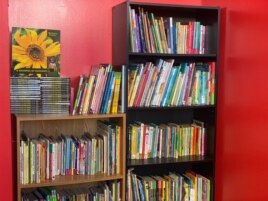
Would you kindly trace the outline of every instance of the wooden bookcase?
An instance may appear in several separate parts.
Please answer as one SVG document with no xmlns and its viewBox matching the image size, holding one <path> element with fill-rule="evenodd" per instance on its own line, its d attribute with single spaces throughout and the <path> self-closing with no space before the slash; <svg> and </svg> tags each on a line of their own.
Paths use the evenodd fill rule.
<svg viewBox="0 0 268 201">
<path fill-rule="evenodd" d="M 127 69 L 131 64 L 142 63 L 149 61 L 155 63 L 157 59 L 174 59 L 174 66 L 182 62 L 215 62 L 215 103 L 212 105 L 199 105 L 167 107 L 130 107 L 126 104 L 127 126 L 136 121 L 147 123 L 153 123 L 158 124 L 163 123 L 174 122 L 180 124 L 190 124 L 195 118 L 204 122 L 207 136 L 206 141 L 206 151 L 204 156 L 188 156 L 176 158 L 139 159 L 131 160 L 126 158 L 126 170 L 134 167 L 133 171 L 139 175 L 162 175 L 174 171 L 181 173 L 188 170 L 196 172 L 205 176 L 211 180 L 211 200 L 214 200 L 216 148 L 216 141 L 217 91 L 218 85 L 217 81 L 218 73 L 219 51 L 219 30 L 220 8 L 216 7 L 191 6 L 179 5 L 173 5 L 155 4 L 139 2 L 125 2 L 113 7 L 112 17 L 113 16 L 112 32 L 113 36 L 112 47 L 113 50 L 112 61 L 114 65 L 126 65 Z M 130 38 L 129 8 L 138 10 L 141 7 L 146 11 L 154 13 L 155 16 L 172 17 L 177 20 L 190 21 L 199 21 L 208 26 L 207 33 L 206 48 L 204 54 L 151 53 L 135 52 L 131 51 L 130 42 Z M 125 100 L 128 100 L 128 84 L 125 85 Z M 127 84 L 127 73 L 126 71 L 125 82 Z M 128 143 L 126 149 L 130 149 Z M 126 143 L 128 140 L 128 136 L 126 136 Z"/>
<path fill-rule="evenodd" d="M 125 114 L 111 114 L 105 115 L 98 114 L 94 115 L 82 115 L 78 116 L 66 115 L 16 115 L 16 133 L 17 149 L 17 200 L 21 200 L 21 191 L 35 189 L 39 187 L 66 187 L 87 185 L 94 184 L 99 182 L 116 180 L 120 181 L 121 186 L 120 193 L 123 200 L 125 199 L 125 156 L 125 152 L 126 148 L 125 141 L 126 119 Z M 95 133 L 97 128 L 97 120 L 106 120 L 111 121 L 119 125 L 121 130 L 120 133 L 121 134 L 119 144 L 120 163 L 120 167 L 119 174 L 113 175 L 97 174 L 99 175 L 80 175 L 56 176 L 54 180 L 47 180 L 44 182 L 38 183 L 24 184 L 20 184 L 20 142 L 22 130 L 26 133 L 28 137 L 32 138 L 36 138 L 40 133 L 50 136 L 57 136 L 61 134 L 68 136 L 74 135 L 81 136 L 85 132 Z"/>
</svg>

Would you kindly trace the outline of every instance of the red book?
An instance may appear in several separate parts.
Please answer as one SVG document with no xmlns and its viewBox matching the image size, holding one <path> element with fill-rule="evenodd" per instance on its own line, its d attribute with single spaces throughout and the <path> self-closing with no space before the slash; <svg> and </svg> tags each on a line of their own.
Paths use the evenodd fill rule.
<svg viewBox="0 0 268 201">
<path fill-rule="evenodd" d="M 146 63 L 146 65 L 144 73 L 142 77 L 142 80 L 140 81 L 139 88 L 137 92 L 137 95 L 134 102 L 134 106 L 136 107 L 140 106 L 141 99 L 143 94 L 144 90 L 148 77 L 150 70 L 149 66 L 150 64 L 151 63 Z"/>
</svg>

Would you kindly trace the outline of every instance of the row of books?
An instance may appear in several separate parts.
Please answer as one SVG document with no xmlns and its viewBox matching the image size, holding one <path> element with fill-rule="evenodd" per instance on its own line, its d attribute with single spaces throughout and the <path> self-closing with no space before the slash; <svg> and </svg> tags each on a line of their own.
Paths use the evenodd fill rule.
<svg viewBox="0 0 268 201">
<path fill-rule="evenodd" d="M 23 132 L 21 136 L 20 147 L 20 183 L 22 184 L 39 183 L 49 179 L 53 181 L 57 175 L 88 175 L 105 174 L 109 175 L 118 174 L 120 171 L 120 150 L 119 146 L 120 142 L 120 127 L 106 121 L 98 121 L 96 134 L 92 135 L 88 133 L 85 133 L 80 137 L 62 135 L 60 136 L 48 136 L 41 134 L 36 138 L 30 138 Z"/>
<path fill-rule="evenodd" d="M 80 201 L 84 200 L 89 201 L 98 201 L 96 200 L 103 201 L 101 200 L 110 201 L 117 201 L 121 200 L 120 187 L 121 185 L 119 181 L 114 181 L 110 182 L 100 183 L 100 184 L 87 187 L 85 186 L 70 188 L 61 188 L 57 189 L 52 187 L 44 187 L 29 191 L 23 191 L 22 194 L 22 201 L 71 201 L 69 200 L 76 201 Z"/>
<path fill-rule="evenodd" d="M 173 66 L 174 61 L 173 59 L 167 60 L 159 59 L 154 65 L 151 61 L 144 64 L 132 64 L 129 69 L 128 74 L 128 107 L 141 107 L 158 106 L 165 107 L 169 106 L 192 105 L 214 105 L 215 101 L 215 62 L 201 63 L 182 63 L 177 66 Z"/>
<path fill-rule="evenodd" d="M 48 77 L 37 78 L 31 77 L 10 77 L 10 89 L 11 109 L 11 113 L 16 114 L 68 114 L 70 105 L 70 78 Z"/>
<path fill-rule="evenodd" d="M 194 122 L 190 125 L 181 125 L 173 123 L 163 124 L 157 125 L 152 123 L 150 124 L 146 124 L 139 122 L 134 123 L 129 125 L 128 131 L 129 135 L 129 142 L 129 155 L 128 153 L 130 159 L 137 159 L 160 158 L 177 158 L 182 156 L 197 155 L 205 155 L 205 151 L 206 143 L 205 141 L 206 135 L 203 121 L 194 120 Z"/>
<path fill-rule="evenodd" d="M 80 76 L 79 84 L 75 100 L 74 99 L 72 113 L 73 115 L 78 114 L 98 113 L 105 114 L 114 113 L 118 113 L 118 109 L 120 89 L 121 77 L 121 72 L 114 72 L 111 65 L 100 65 L 97 75 Z"/>
<path fill-rule="evenodd" d="M 210 201 L 211 199 L 210 190 L 211 192 L 211 183 L 209 179 L 201 175 L 191 171 L 185 172 L 184 174 L 170 173 L 168 175 L 160 176 L 139 176 L 133 173 L 129 169 L 127 179 L 127 201 L 138 201 L 136 200 L 144 201 L 164 201 L 162 200 L 171 201 Z"/>
<path fill-rule="evenodd" d="M 206 45 L 208 38 L 208 32 L 209 26 L 203 24 L 199 21 L 184 20 L 184 21 L 170 17 L 155 16 L 154 13 L 145 11 L 140 7 L 137 9 L 133 9 L 129 6 L 129 14 L 130 36 L 130 49 L 132 52 L 147 53 L 154 53 L 187 54 L 204 54 L 206 50 Z"/>
</svg>

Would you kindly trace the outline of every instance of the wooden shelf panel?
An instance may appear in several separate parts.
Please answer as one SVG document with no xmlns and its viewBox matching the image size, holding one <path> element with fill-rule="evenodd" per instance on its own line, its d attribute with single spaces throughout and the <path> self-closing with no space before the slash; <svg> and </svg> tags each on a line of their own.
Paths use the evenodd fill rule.
<svg viewBox="0 0 268 201">
<path fill-rule="evenodd" d="M 125 116 L 125 114 L 121 113 L 117 114 L 97 114 L 79 115 L 56 115 L 48 115 L 44 114 L 30 115 L 16 115 L 17 121 L 32 121 L 49 120 L 74 120 L 93 119 L 99 119 L 116 118 L 120 118 Z"/>
<path fill-rule="evenodd" d="M 210 156 L 185 156 L 177 159 L 175 158 L 161 158 L 143 159 L 136 159 L 128 160 L 127 163 L 127 167 L 143 166 L 152 165 L 163 165 L 181 163 L 200 163 L 204 162 L 205 163 L 214 161 L 214 158 Z"/>
<path fill-rule="evenodd" d="M 95 182 L 107 181 L 114 180 L 123 179 L 124 177 L 124 176 L 120 174 L 121 175 L 92 175 L 94 176 L 88 175 L 82 175 L 64 176 L 56 176 L 55 180 L 46 180 L 45 182 L 30 184 L 19 184 L 18 187 L 22 189 L 31 188 L 43 187 L 48 186 L 63 186 L 68 185 L 83 184 Z"/>
</svg>

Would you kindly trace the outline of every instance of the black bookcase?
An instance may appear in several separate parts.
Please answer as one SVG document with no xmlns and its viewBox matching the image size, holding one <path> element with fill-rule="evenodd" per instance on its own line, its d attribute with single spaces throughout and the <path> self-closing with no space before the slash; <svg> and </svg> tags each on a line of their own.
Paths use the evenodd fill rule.
<svg viewBox="0 0 268 201">
<path fill-rule="evenodd" d="M 220 8 L 216 7 L 195 6 L 159 4 L 144 3 L 138 2 L 125 2 L 114 7 L 112 14 L 112 61 L 114 65 L 126 65 L 127 69 L 131 64 L 138 63 L 144 63 L 148 61 L 153 62 L 160 58 L 164 59 L 174 59 L 174 65 L 184 62 L 215 62 L 215 103 L 211 105 L 199 105 L 168 107 L 130 107 L 126 104 L 127 125 L 137 121 L 148 123 L 162 123 L 175 122 L 179 124 L 188 124 L 197 119 L 204 122 L 206 131 L 206 151 L 204 156 L 187 156 L 176 158 L 138 159 L 133 160 L 127 159 L 126 169 L 134 168 L 134 172 L 140 175 L 148 175 L 165 174 L 171 171 L 175 171 L 180 173 L 189 170 L 202 174 L 211 180 L 211 200 L 215 200 L 214 199 L 216 148 L 216 143 L 217 92 L 218 84 L 217 80 L 218 74 L 219 52 L 219 30 Z M 205 50 L 202 54 L 160 53 L 149 53 L 135 52 L 131 51 L 130 40 L 129 8 L 136 9 L 142 8 L 146 11 L 154 13 L 155 16 L 172 17 L 177 20 L 190 21 L 199 21 L 207 26 L 206 39 L 206 46 Z M 124 77 L 126 84 L 124 88 L 125 94 L 125 100 L 128 100 L 127 71 Z M 128 143 L 126 153 L 128 153 Z M 129 141 L 127 136 L 126 142 Z"/>
</svg>

